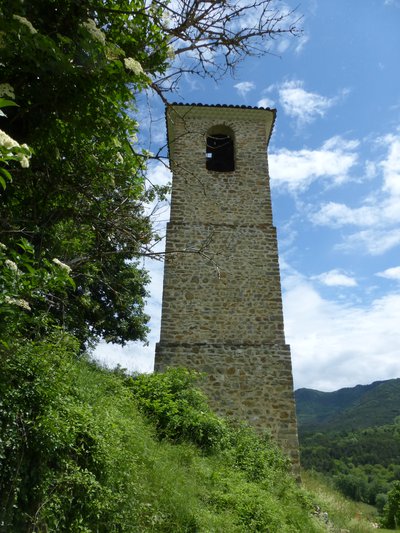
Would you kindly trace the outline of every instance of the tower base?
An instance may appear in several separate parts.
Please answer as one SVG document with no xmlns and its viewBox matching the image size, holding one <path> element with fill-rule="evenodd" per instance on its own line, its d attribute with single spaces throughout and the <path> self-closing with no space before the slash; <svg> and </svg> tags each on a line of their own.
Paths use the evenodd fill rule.
<svg viewBox="0 0 400 533">
<path fill-rule="evenodd" d="M 196 343 L 198 344 L 159 342 L 156 347 L 155 371 L 163 371 L 170 367 L 185 367 L 205 374 L 205 378 L 199 385 L 209 399 L 211 406 L 218 414 L 246 421 L 259 432 L 269 431 L 278 444 L 291 459 L 294 469 L 297 470 L 299 463 L 299 454 L 291 366 L 290 349 L 288 345 L 222 344 Z"/>
</svg>

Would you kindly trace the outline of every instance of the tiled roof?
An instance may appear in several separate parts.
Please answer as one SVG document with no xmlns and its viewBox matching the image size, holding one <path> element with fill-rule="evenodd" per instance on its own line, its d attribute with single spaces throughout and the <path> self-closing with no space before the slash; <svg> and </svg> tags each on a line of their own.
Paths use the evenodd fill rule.
<svg viewBox="0 0 400 533">
<path fill-rule="evenodd" d="M 192 103 L 188 103 L 174 102 L 169 105 L 174 106 L 181 106 L 202 107 L 207 107 L 226 108 L 247 109 L 262 109 L 271 110 L 272 112 L 273 109 L 266 107 L 249 106 L 245 105 L 240 105 L 218 104 L 212 104 Z"/>
<path fill-rule="evenodd" d="M 261 107 L 242 105 L 216 104 L 189 103 L 188 103 L 177 102 L 173 102 L 166 105 L 165 115 L 167 128 L 167 142 L 169 158 L 171 154 L 170 135 L 168 119 L 168 109 L 176 106 L 183 107 L 187 107 L 191 108 L 196 107 L 226 109 L 242 109 L 258 111 L 269 111 L 273 114 L 272 125 L 267 142 L 267 146 L 268 144 L 274 127 L 276 115 L 276 109 L 267 107 Z"/>
</svg>

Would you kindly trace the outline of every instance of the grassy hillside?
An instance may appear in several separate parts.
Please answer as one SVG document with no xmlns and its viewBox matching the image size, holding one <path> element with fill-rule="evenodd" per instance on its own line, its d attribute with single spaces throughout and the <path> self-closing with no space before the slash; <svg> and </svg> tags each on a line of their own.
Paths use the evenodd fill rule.
<svg viewBox="0 0 400 533">
<path fill-rule="evenodd" d="M 379 518 L 375 508 L 366 504 L 352 501 L 346 498 L 335 489 L 329 479 L 315 472 L 305 471 L 302 474 L 303 483 L 306 489 L 314 495 L 315 501 L 321 510 L 321 518 L 327 522 L 331 532 L 366 533 L 371 533 L 377 529 Z M 379 533 L 383 533 L 387 529 L 379 529 Z"/>
<path fill-rule="evenodd" d="M 309 533 L 323 531 L 325 527 L 312 517 L 312 500 L 295 482 L 289 471 L 288 462 L 268 438 L 260 439 L 244 426 L 233 426 L 211 413 L 202 394 L 193 387 L 193 376 L 184 370 L 171 371 L 163 375 L 127 377 L 121 372 L 107 372 L 79 356 L 75 340 L 59 332 L 43 341 L 16 343 L 1 348 L 0 392 L 1 396 L 0 417 L 0 530 L 6 532 L 158 532 L 248 532 Z"/>
<path fill-rule="evenodd" d="M 259 438 L 248 427 L 230 423 L 214 414 L 209 408 L 205 398 L 195 387 L 196 376 L 182 369 L 172 370 L 160 375 L 127 376 L 123 372 L 103 370 L 80 355 L 76 341 L 61 331 L 41 341 L 16 342 L 0 347 L 0 531 L 18 533 L 32 532 L 93 533 L 125 532 L 206 533 L 221 532 L 316 533 L 325 531 L 359 533 L 371 531 L 376 515 L 371 507 L 354 504 L 332 495 L 322 482 L 305 472 L 303 479 L 308 492 L 298 486 L 291 474 L 288 461 L 267 437 Z"/>
</svg>

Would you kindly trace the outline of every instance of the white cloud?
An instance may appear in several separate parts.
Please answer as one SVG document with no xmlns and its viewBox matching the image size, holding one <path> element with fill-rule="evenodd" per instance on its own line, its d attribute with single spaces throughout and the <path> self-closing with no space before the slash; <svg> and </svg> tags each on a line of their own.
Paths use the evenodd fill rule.
<svg viewBox="0 0 400 533">
<path fill-rule="evenodd" d="M 324 143 L 320 149 L 313 150 L 305 149 L 292 151 L 283 148 L 271 153 L 269 159 L 271 182 L 273 186 L 285 188 L 292 192 L 299 191 L 303 191 L 307 188 L 315 181 L 319 179 L 329 180 L 330 183 L 339 184 L 347 180 L 351 168 L 356 164 L 358 156 L 354 150 L 359 144 L 355 141 L 346 141 L 338 137 L 333 137 Z"/>
<path fill-rule="evenodd" d="M 154 367 L 155 344 L 159 341 L 159 331 L 161 319 L 161 306 L 163 279 L 163 269 L 164 265 L 163 261 L 157 261 L 153 259 L 144 259 L 144 267 L 151 273 L 151 281 L 148 289 L 150 296 L 147 302 L 145 312 L 150 315 L 148 343 L 145 347 L 142 342 L 131 342 L 123 347 L 114 344 L 100 343 L 96 348 L 94 352 L 94 358 L 106 366 L 112 368 L 118 365 L 118 364 L 129 371 L 152 372 Z"/>
<path fill-rule="evenodd" d="M 144 346 L 136 347 L 134 343 L 127 343 L 127 345 L 123 347 L 118 345 L 101 342 L 96 348 L 93 356 L 96 361 L 108 368 L 114 368 L 119 365 L 121 367 L 126 369 L 131 372 L 149 373 L 153 371 L 154 365 L 154 346 Z"/>
<path fill-rule="evenodd" d="M 157 200 L 145 206 L 145 211 L 148 216 L 150 216 L 154 230 L 161 234 L 165 234 L 165 225 L 168 221 L 170 216 L 170 199 L 168 198 L 164 201 L 160 202 Z M 147 180 L 150 186 L 154 185 L 157 186 L 164 186 L 171 182 L 172 178 L 170 168 L 159 162 L 149 165 L 147 176 Z"/>
<path fill-rule="evenodd" d="M 367 179 L 373 178 L 379 181 L 377 187 L 360 201 L 361 205 L 353 207 L 344 203 L 328 202 L 322 205 L 318 210 L 311 213 L 310 218 L 313 223 L 332 227 L 344 227 L 348 225 L 358 226 L 362 230 L 345 236 L 343 243 L 338 246 L 339 249 L 364 251 L 372 255 L 380 255 L 399 245 L 400 241 L 400 211 L 399 207 L 400 197 L 400 134 L 390 134 L 378 139 L 378 145 L 383 146 L 386 152 L 382 158 L 375 162 L 368 161 L 365 166 Z"/>
<path fill-rule="evenodd" d="M 287 342 L 291 345 L 295 386 L 299 388 L 304 386 L 321 390 L 335 390 L 342 387 L 370 383 L 377 380 L 400 376 L 400 359 L 397 354 L 400 343 L 400 328 L 398 328 L 398 317 L 400 313 L 400 294 L 391 294 L 375 300 L 365 308 L 345 303 L 327 300 L 321 297 L 312 284 L 298 275 L 291 275 L 285 281 L 286 289 L 283 294 Z"/>
<path fill-rule="evenodd" d="M 289 47 L 291 43 L 291 40 L 288 38 L 281 38 L 278 43 L 276 47 L 276 50 L 278 54 L 283 54 Z"/>
<path fill-rule="evenodd" d="M 381 162 L 381 166 L 383 170 L 384 182 L 383 189 L 391 195 L 400 196 L 400 136 L 398 135 L 389 134 L 382 139 L 382 143 L 388 146 L 388 153 L 386 159 Z"/>
<path fill-rule="evenodd" d="M 400 281 L 400 266 L 395 267 L 389 268 L 383 271 L 376 274 L 377 276 L 388 279 L 393 280 Z"/>
<path fill-rule="evenodd" d="M 275 90 L 276 86 L 275 84 L 271 84 L 263 90 L 262 93 L 271 93 Z"/>
<path fill-rule="evenodd" d="M 269 98 L 262 98 L 257 102 L 257 106 L 259 107 L 268 108 L 274 108 L 275 104 L 274 100 L 273 100 Z"/>
<path fill-rule="evenodd" d="M 303 33 L 299 38 L 298 36 L 297 46 L 295 47 L 295 51 L 297 54 L 301 53 L 303 49 L 309 40 L 309 36 L 307 34 Z"/>
<path fill-rule="evenodd" d="M 259 27 L 260 21 L 268 17 L 271 21 L 271 28 L 277 30 L 279 26 L 281 28 L 299 27 L 299 21 L 301 16 L 297 10 L 293 8 L 284 1 L 280 0 L 270 0 L 267 7 L 268 12 L 265 11 L 266 5 L 262 2 L 256 3 L 249 8 L 248 0 L 238 0 L 235 5 L 239 9 L 244 9 L 241 15 L 230 28 L 230 31 L 239 33 L 241 31 L 253 27 Z M 265 47 L 268 52 L 276 54 L 285 51 L 295 40 L 293 36 L 287 37 L 285 32 L 281 32 L 280 34 L 276 33 L 273 38 L 265 40 Z M 278 24 L 274 25 L 274 16 L 278 19 Z"/>
<path fill-rule="evenodd" d="M 348 225 L 352 225 L 366 228 L 374 226 L 380 230 L 398 224 L 400 220 L 399 200 L 395 197 L 391 197 L 382 199 L 379 190 L 374 194 L 365 199 L 365 204 L 360 207 L 350 207 L 343 203 L 329 202 L 321 206 L 319 210 L 311 214 L 310 218 L 316 224 L 332 227 L 342 227 Z"/>
<path fill-rule="evenodd" d="M 321 207 L 318 211 L 311 215 L 311 219 L 315 224 L 324 225 L 332 227 L 338 227 L 351 224 L 351 225 L 364 226 L 372 226 L 380 221 L 380 213 L 375 206 L 363 206 L 359 208 L 352 208 L 340 203 L 332 202 L 328 202 Z"/>
<path fill-rule="evenodd" d="M 330 98 L 311 92 L 307 92 L 303 87 L 303 82 L 299 80 L 294 80 L 285 82 L 279 86 L 278 90 L 281 103 L 285 113 L 290 116 L 296 119 L 300 126 L 310 123 L 316 118 L 325 116 L 326 112 L 336 103 L 337 98 Z"/>
<path fill-rule="evenodd" d="M 255 88 L 255 84 L 252 82 L 246 81 L 238 83 L 234 85 L 234 87 L 237 91 L 241 97 L 245 97 L 247 93 Z"/>
<path fill-rule="evenodd" d="M 322 273 L 317 276 L 313 276 L 312 280 L 314 279 L 327 286 L 333 286 L 352 287 L 357 286 L 357 281 L 352 277 L 341 271 L 337 269 L 334 269 L 327 272 Z"/>
<path fill-rule="evenodd" d="M 395 228 L 390 230 L 382 229 L 369 229 L 360 231 L 349 235 L 345 237 L 342 243 L 336 246 L 336 250 L 342 250 L 352 252 L 365 252 L 374 256 L 381 255 L 394 248 L 400 244 L 400 228 Z"/>
<path fill-rule="evenodd" d="M 147 178 L 149 182 L 153 185 L 166 185 L 172 180 L 172 176 L 171 171 L 169 167 L 159 162 L 153 163 L 155 164 L 150 164 L 147 173 Z"/>
<path fill-rule="evenodd" d="M 365 162 L 365 178 L 369 180 L 375 178 L 377 175 L 377 166 L 375 162 L 373 161 L 369 161 L 369 160 Z"/>
</svg>

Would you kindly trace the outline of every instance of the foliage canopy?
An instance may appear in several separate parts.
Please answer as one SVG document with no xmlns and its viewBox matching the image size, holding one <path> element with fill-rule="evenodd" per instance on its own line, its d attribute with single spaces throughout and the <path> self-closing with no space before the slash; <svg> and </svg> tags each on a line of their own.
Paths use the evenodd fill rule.
<svg viewBox="0 0 400 533">
<path fill-rule="evenodd" d="M 146 186 L 145 173 L 149 154 L 138 146 L 137 95 L 147 89 L 156 91 L 165 101 L 164 90 L 175 87 L 181 76 L 187 72 L 215 76 L 226 68 L 231 69 L 247 54 L 268 52 L 263 42 L 280 33 L 296 32 L 292 14 L 269 0 L 243 4 L 234 1 L 202 3 L 184 0 L 171 2 L 136 0 L 67 0 L 61 3 L 54 0 L 5 0 L 0 7 L 0 79 L 5 80 L 0 86 L 0 97 L 6 106 L 0 119 L 2 134 L 0 145 L 4 148 L 8 138 L 33 151 L 29 168 L 21 168 L 16 159 L 25 157 L 24 167 L 28 166 L 29 149 L 24 147 L 19 155 L 7 152 L 9 168 L 3 168 L 1 202 L 0 241 L 12 249 L 22 236 L 34 247 L 36 267 L 41 268 L 45 260 L 57 259 L 70 267 L 75 286 L 67 289 L 62 299 L 50 298 L 41 302 L 28 300 L 33 312 L 50 312 L 56 322 L 77 336 L 83 344 L 101 338 L 122 344 L 129 340 L 144 339 L 147 331 L 144 302 L 148 277 L 138 259 L 148 252 L 154 236 L 149 217 L 144 208 L 145 203 L 165 191 Z"/>
<path fill-rule="evenodd" d="M 101 336 L 116 342 L 145 337 L 146 331 L 143 303 L 147 275 L 134 260 L 151 238 L 151 227 L 142 207 L 147 195 L 144 185 L 144 158 L 131 148 L 138 127 L 135 119 L 132 94 L 143 89 L 149 81 L 141 68 L 150 72 L 163 71 L 166 66 L 167 42 L 161 30 L 148 23 L 147 19 L 134 20 L 126 15 L 110 18 L 108 14 L 96 15 L 97 23 L 107 29 L 107 38 L 90 17 L 95 15 L 93 3 L 72 1 L 63 3 L 45 1 L 41 2 L 4 2 L 2 9 L 2 75 L 13 89 L 18 107 L 7 108 L 6 127 L 10 136 L 29 145 L 34 152 L 29 169 L 16 168 L 12 169 L 13 181 L 3 193 L 1 228 L 3 244 L 11 245 L 15 237 L 23 236 L 34 245 L 38 266 L 46 259 L 57 258 L 72 269 L 75 288 L 70 287 L 63 301 L 56 304 L 49 300 L 43 304 L 59 321 L 83 341 Z M 141 48 L 137 43 L 147 43 Z"/>
</svg>

